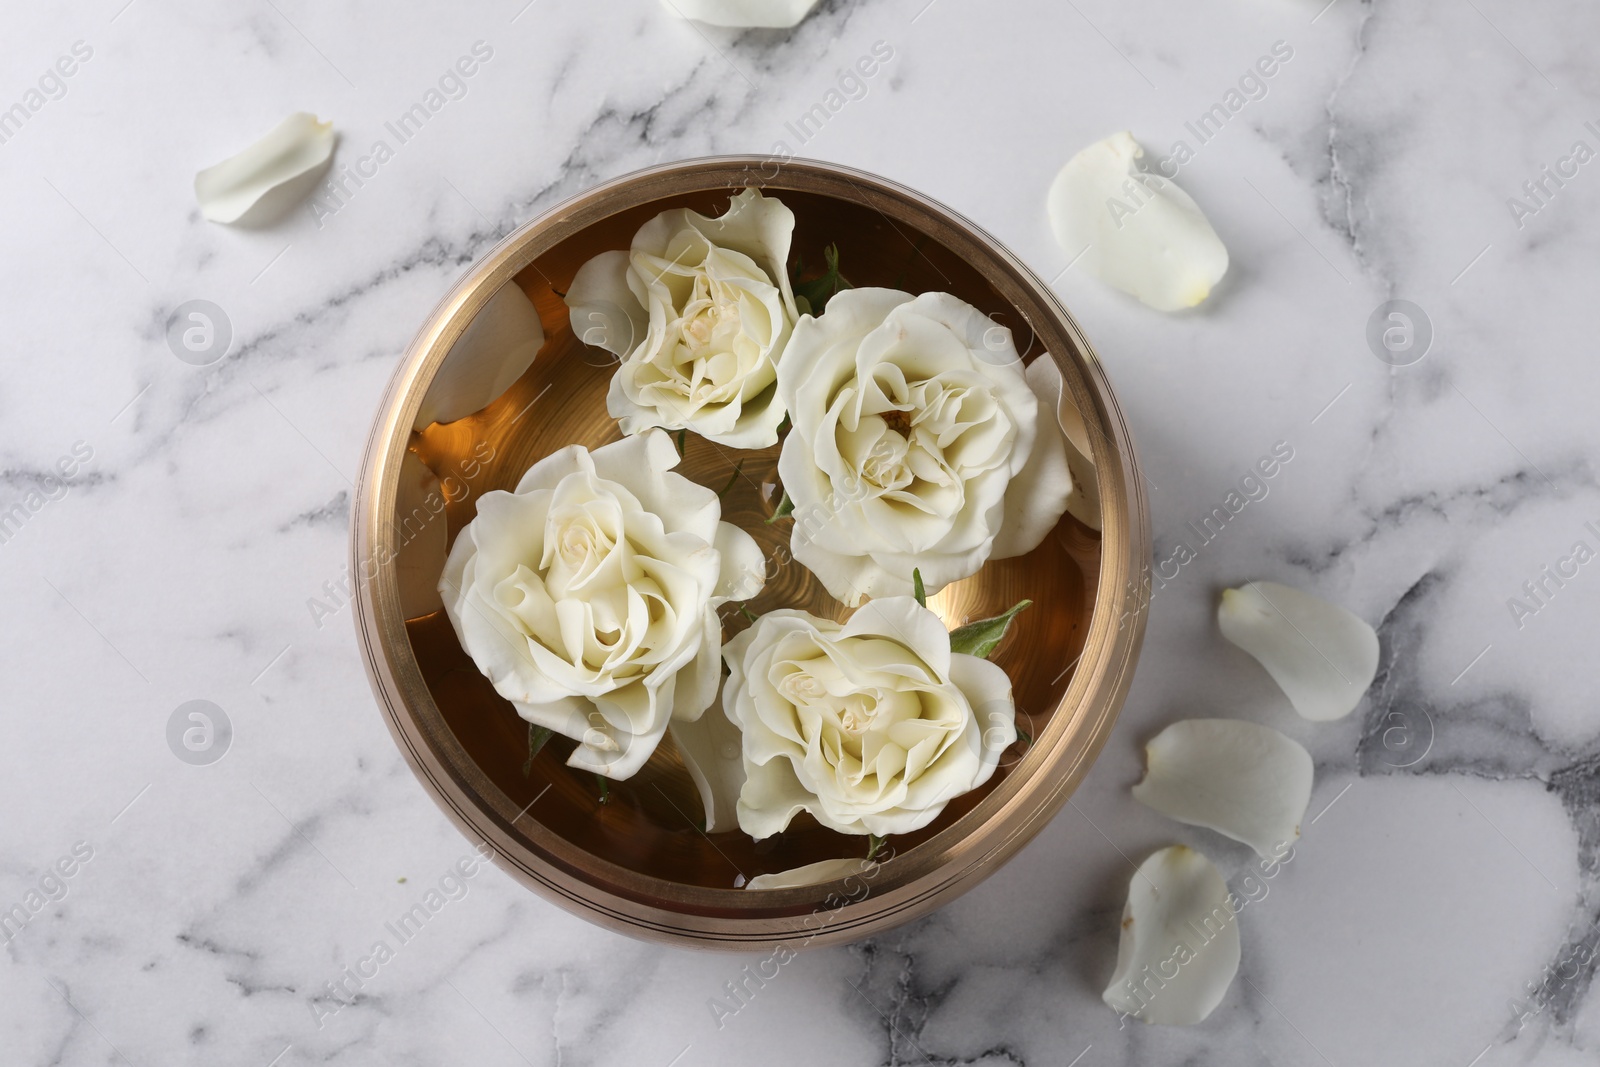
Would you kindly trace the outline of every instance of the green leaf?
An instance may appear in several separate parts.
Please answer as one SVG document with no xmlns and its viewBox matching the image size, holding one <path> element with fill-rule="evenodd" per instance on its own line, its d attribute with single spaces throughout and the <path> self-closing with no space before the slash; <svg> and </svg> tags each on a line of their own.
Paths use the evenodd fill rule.
<svg viewBox="0 0 1600 1067">
<path fill-rule="evenodd" d="M 868 844 L 868 853 L 866 858 L 870 860 L 874 859 L 888 838 L 875 835 L 869 835 Z"/>
<path fill-rule="evenodd" d="M 926 593 L 924 583 L 919 569 L 914 568 L 913 573 L 913 594 L 919 606 L 926 607 Z"/>
<path fill-rule="evenodd" d="M 794 504 L 785 490 L 781 497 L 776 510 L 772 516 L 765 520 L 765 525 L 771 525 L 784 518 L 791 516 L 794 510 Z"/>
<path fill-rule="evenodd" d="M 1026 599 L 1019 602 L 1010 610 L 999 616 L 970 623 L 950 632 L 951 652 L 967 654 L 987 659 L 1006 634 L 1009 626 L 1014 617 L 1031 605 L 1032 601 Z"/>
<path fill-rule="evenodd" d="M 792 286 L 798 306 L 802 301 L 807 305 L 810 314 L 819 315 L 823 312 L 828 301 L 839 292 L 854 287 L 839 271 L 839 254 L 836 245 L 830 244 L 823 250 L 827 268 L 819 277 L 803 282 L 796 281 Z M 801 269 L 801 262 L 797 260 L 795 272 L 797 277 Z"/>
<path fill-rule="evenodd" d="M 528 755 L 522 769 L 522 775 L 525 779 L 530 776 L 534 759 L 553 735 L 553 731 L 530 722 L 528 736 Z"/>
<path fill-rule="evenodd" d="M 684 457 L 686 449 L 686 429 L 679 429 L 675 436 L 675 441 L 680 460 Z"/>
<path fill-rule="evenodd" d="M 595 772 L 594 776 L 599 788 L 599 794 L 598 802 L 603 805 L 608 803 L 610 795 L 609 780 L 605 777 Z"/>
<path fill-rule="evenodd" d="M 741 603 L 739 607 L 740 612 L 748 621 L 752 623 L 756 622 L 758 618 L 749 608 L 746 604 Z"/>
<path fill-rule="evenodd" d="M 725 498 L 726 494 L 733 488 L 742 473 L 743 460 L 741 459 L 736 465 L 727 482 L 724 486 L 718 493 L 719 499 Z"/>
</svg>

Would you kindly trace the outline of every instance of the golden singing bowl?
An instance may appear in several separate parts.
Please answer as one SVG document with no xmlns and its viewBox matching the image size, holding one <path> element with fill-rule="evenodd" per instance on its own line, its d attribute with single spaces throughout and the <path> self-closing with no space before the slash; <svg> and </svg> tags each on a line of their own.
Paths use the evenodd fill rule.
<svg viewBox="0 0 1600 1067">
<path fill-rule="evenodd" d="M 352 572 L 359 576 L 355 615 L 363 658 L 390 730 L 421 782 L 467 836 L 493 846 L 502 867 L 539 893 L 591 921 L 650 940 L 729 949 L 782 942 L 842 943 L 878 933 L 935 909 L 991 874 L 1036 834 L 1067 800 L 1107 740 L 1130 683 L 1144 631 L 1150 522 L 1128 429 L 1090 344 L 1047 286 L 994 239 L 952 211 L 914 192 L 868 174 L 821 162 L 721 156 L 660 166 L 606 182 L 520 227 L 471 268 L 434 310 L 409 347 L 385 394 L 365 451 L 352 528 Z M 573 442 L 595 448 L 621 436 L 604 403 L 614 359 L 574 337 L 562 297 L 579 266 L 600 251 L 627 248 L 637 228 L 663 209 L 685 206 L 715 216 L 748 184 L 781 198 L 796 214 L 793 255 L 819 269 L 825 244 L 837 243 L 843 273 L 855 284 L 954 293 L 1010 328 L 1025 359 L 1054 357 L 1064 375 L 1063 422 L 1080 415 L 1100 501 L 1099 531 L 1068 515 L 1038 549 L 1024 557 L 994 562 L 929 601 L 950 626 L 999 613 L 1024 596 L 1034 601 L 993 657 L 1014 682 L 1020 737 L 988 784 L 958 799 L 924 830 L 890 839 L 877 866 L 849 880 L 792 889 L 747 891 L 747 878 L 829 858 L 865 855 L 866 841 L 822 828 L 802 814 L 783 834 L 758 842 L 739 832 L 703 834 L 699 796 L 669 736 L 641 772 L 601 793 L 594 776 L 564 766 L 572 744 L 557 736 L 528 764 L 528 727 L 473 666 L 430 590 L 443 564 L 444 546 L 471 519 L 483 491 L 512 488 L 533 462 Z M 529 368 L 499 399 L 464 419 L 412 428 L 448 353 L 493 295 L 509 282 L 529 297 L 548 338 Z M 691 436 L 679 473 L 725 494 L 723 517 L 753 534 L 773 563 L 753 613 L 790 606 L 841 619 L 848 612 L 787 554 L 790 522 L 763 523 L 772 512 L 778 448 L 737 453 Z M 419 459 L 441 479 L 445 503 L 433 528 L 408 496 Z M 738 613 L 726 612 L 726 637 L 747 623 Z"/>
</svg>

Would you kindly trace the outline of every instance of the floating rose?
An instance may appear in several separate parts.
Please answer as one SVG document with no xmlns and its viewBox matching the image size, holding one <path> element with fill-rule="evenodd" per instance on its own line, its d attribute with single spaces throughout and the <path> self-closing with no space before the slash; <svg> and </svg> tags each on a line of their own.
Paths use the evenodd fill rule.
<svg viewBox="0 0 1600 1067">
<path fill-rule="evenodd" d="M 859 288 L 833 295 L 823 316 L 800 320 L 779 371 L 779 400 L 794 422 L 778 463 L 784 489 L 793 507 L 792 553 L 842 602 L 854 606 L 865 598 L 911 594 L 913 569 L 920 569 L 930 593 L 976 572 L 987 559 L 1021 555 L 1035 548 L 1060 519 L 1072 488 L 1060 424 L 1055 414 L 1061 376 L 1047 353 L 1025 370 L 1008 331 L 965 302 L 945 292 L 912 296 L 892 289 Z"/>
<path fill-rule="evenodd" d="M 672 719 L 696 720 L 714 700 L 719 677 L 720 624 L 715 609 L 728 600 L 749 598 L 762 587 L 764 559 L 752 537 L 721 519 L 717 494 L 671 471 L 680 458 L 668 434 L 654 431 L 593 450 L 571 445 L 534 464 L 512 492 L 492 491 L 479 498 L 476 517 L 456 538 L 439 585 L 446 610 L 466 652 L 525 720 L 580 742 L 567 764 L 616 779 L 628 778 L 647 761 Z"/>
<path fill-rule="evenodd" d="M 748 188 L 733 198 L 727 213 L 714 219 L 684 208 L 663 212 L 637 231 L 629 251 L 603 252 L 580 267 L 566 295 L 574 335 L 620 357 L 611 383 L 606 406 L 628 434 L 649 428 L 686 429 L 731 448 L 760 448 L 776 444 L 784 410 L 776 395 L 777 369 L 798 313 L 786 269 L 794 223 L 793 213 L 779 201 Z"/>
<path fill-rule="evenodd" d="M 1002 753 L 1016 738 L 1011 684 L 1004 670 L 980 657 L 951 652 L 950 636 L 938 616 L 906 596 L 871 601 L 842 624 L 790 609 L 769 612 L 724 646 L 729 671 L 723 698 L 727 717 L 743 731 L 744 784 L 737 803 L 738 826 L 758 840 L 783 830 L 798 811 L 809 811 L 820 823 L 839 832 L 883 836 L 915 830 L 936 819 L 948 801 L 988 781 Z"/>
</svg>

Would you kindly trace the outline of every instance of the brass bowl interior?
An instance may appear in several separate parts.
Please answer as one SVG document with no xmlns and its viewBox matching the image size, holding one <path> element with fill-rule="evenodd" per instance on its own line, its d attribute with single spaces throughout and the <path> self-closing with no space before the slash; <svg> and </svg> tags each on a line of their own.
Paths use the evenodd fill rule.
<svg viewBox="0 0 1600 1067">
<path fill-rule="evenodd" d="M 462 650 L 442 610 L 408 622 L 411 642 L 437 708 L 470 758 L 513 803 L 528 805 L 549 786 L 533 811 L 540 824 L 588 853 L 654 878 L 710 888 L 736 888 L 743 879 L 829 858 L 865 855 L 866 841 L 830 831 L 803 814 L 782 834 L 758 843 L 741 833 L 701 834 L 701 800 L 668 738 L 640 774 L 608 785 L 604 802 L 595 776 L 564 766 L 573 742 L 552 738 L 524 775 L 529 730 L 508 701 L 498 695 Z M 571 443 L 595 448 L 622 437 L 605 404 L 615 358 L 575 337 L 562 298 L 578 268 L 598 251 L 626 247 L 639 226 L 662 210 L 685 206 L 713 216 L 727 210 L 728 193 L 720 191 L 667 197 L 633 208 L 554 246 L 513 279 L 535 302 L 548 339 L 528 372 L 502 397 L 477 415 L 417 432 L 410 447 L 437 474 L 453 473 L 466 489 L 447 505 L 450 542 L 473 516 L 481 492 L 512 489 L 530 465 Z M 1029 556 L 988 563 L 977 575 L 948 587 L 929 602 L 951 627 L 1000 613 L 1025 597 L 1036 603 L 1017 620 L 994 660 L 1011 675 L 1024 729 L 1030 737 L 1046 726 L 1067 686 L 1084 637 L 1099 568 L 1099 534 L 1066 515 L 1057 530 Z M 843 271 L 854 284 L 952 292 L 1005 324 L 1019 324 L 1018 351 L 1034 344 L 1026 358 L 1048 358 L 1019 316 L 981 275 L 933 237 L 906 233 L 866 206 L 814 194 L 784 191 L 780 196 L 796 213 L 795 252 L 803 266 L 823 264 L 822 246 L 837 242 Z M 792 520 L 767 525 L 776 503 L 778 445 L 761 451 L 731 450 L 689 434 L 678 473 L 723 494 L 724 518 L 756 536 L 768 560 L 768 583 L 748 607 L 753 614 L 793 606 L 836 620 L 850 615 L 803 566 L 786 557 Z M 953 803 L 926 829 L 894 839 L 901 853 L 951 825 L 1002 781 L 1028 744 L 1019 739 L 990 783 Z M 723 610 L 725 640 L 749 624 L 740 610 Z"/>
<path fill-rule="evenodd" d="M 972 885 L 1017 850 L 1063 803 L 1104 743 L 1126 690 L 1143 632 L 1141 564 L 1148 552 L 1148 520 L 1126 429 L 1088 344 L 1042 283 L 976 228 L 910 191 L 842 168 L 794 160 L 771 179 L 750 181 L 789 204 L 797 218 L 791 257 L 816 274 L 831 242 L 851 284 L 954 293 L 1010 329 L 1025 360 L 1055 358 L 1067 382 L 1067 400 L 1082 412 L 1096 461 L 1104 534 L 1067 515 L 1039 548 L 1025 557 L 993 562 L 929 600 L 949 626 L 999 613 L 1024 597 L 1033 601 L 993 658 L 1012 678 L 1022 733 L 989 783 L 952 803 L 930 827 L 896 838 L 866 897 L 840 898 L 837 884 L 751 894 L 736 888 L 750 877 L 828 858 L 865 855 L 866 840 L 835 833 L 800 815 L 784 834 L 757 843 L 740 833 L 704 834 L 697 792 L 668 738 L 642 772 L 602 793 L 595 777 L 564 766 L 572 743 L 555 737 L 527 767 L 528 728 L 466 657 L 443 611 L 405 619 L 390 569 L 368 563 L 394 554 L 396 468 L 407 448 L 446 481 L 448 535 L 452 543 L 485 491 L 513 488 L 529 465 L 571 443 L 597 447 L 621 437 L 604 401 L 615 358 L 575 337 L 562 298 L 579 266 L 601 251 L 627 248 L 637 228 L 663 209 L 685 206 L 715 216 L 753 175 L 750 158 L 686 162 L 619 179 L 512 233 L 443 300 L 398 371 L 367 451 L 352 543 L 353 559 L 374 578 L 360 586 L 356 616 L 374 686 L 397 740 L 425 784 L 464 830 L 492 843 L 512 873 L 566 907 L 629 933 L 695 945 L 817 937 L 810 914 L 829 910 L 827 942 L 858 937 L 912 918 Z M 519 285 L 537 309 L 548 339 L 530 368 L 503 396 L 473 416 L 413 432 L 409 426 L 443 354 L 499 284 Z M 723 494 L 724 517 L 754 535 L 769 560 L 767 585 L 748 606 L 754 614 L 787 605 L 838 619 L 849 615 L 800 564 L 786 559 L 791 521 L 766 524 L 776 502 L 778 449 L 735 452 L 689 434 L 679 473 Z M 731 604 L 723 613 L 726 638 L 749 624 Z"/>
</svg>

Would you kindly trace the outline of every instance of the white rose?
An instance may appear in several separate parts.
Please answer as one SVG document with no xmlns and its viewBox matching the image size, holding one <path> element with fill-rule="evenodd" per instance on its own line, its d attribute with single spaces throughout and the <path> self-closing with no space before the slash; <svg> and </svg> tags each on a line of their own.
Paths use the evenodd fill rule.
<svg viewBox="0 0 1600 1067">
<path fill-rule="evenodd" d="M 1061 517 L 1072 489 L 1064 442 L 1054 409 L 1062 378 L 1047 353 L 1024 371 L 1009 331 L 950 293 L 915 296 L 894 290 L 861 287 L 836 294 L 821 317 L 800 319 L 779 372 L 779 396 L 794 424 L 782 448 L 778 472 L 794 507 L 792 554 L 819 578 L 832 595 L 851 606 L 868 597 L 909 594 L 918 568 L 930 594 L 977 571 L 987 559 L 1021 555 L 1037 547 Z"/>
<path fill-rule="evenodd" d="M 671 471 L 680 457 L 667 433 L 653 431 L 590 451 L 574 444 L 531 466 L 513 492 L 491 491 L 479 498 L 476 517 L 456 538 L 438 586 L 446 609 L 463 647 L 495 688 L 528 721 L 580 742 L 567 764 L 617 779 L 627 779 L 646 762 L 672 719 L 696 720 L 714 700 L 720 675 L 718 605 L 755 595 L 764 580 L 764 558 L 751 536 L 721 520 L 717 494 Z"/>
<path fill-rule="evenodd" d="M 731 448 L 758 448 L 772 446 L 785 413 L 775 394 L 777 367 L 798 315 L 786 268 L 795 215 L 779 201 L 748 188 L 733 198 L 727 213 L 714 219 L 684 208 L 665 211 L 637 231 L 630 250 L 601 253 L 580 267 L 566 295 L 574 335 L 617 355 L 621 361 L 611 381 L 606 404 L 627 434 L 650 428 L 686 429 Z"/>
<path fill-rule="evenodd" d="M 951 652 L 949 635 L 938 616 L 906 596 L 871 601 L 843 625 L 796 610 L 770 611 L 723 647 L 730 673 L 724 687 L 723 710 L 741 730 L 745 780 L 736 806 L 739 826 L 757 840 L 784 830 L 798 811 L 810 811 L 821 824 L 839 832 L 885 836 L 921 828 L 937 817 L 948 801 L 988 781 L 1003 750 L 1016 740 L 1011 683 L 1004 670 L 982 658 Z"/>
</svg>

